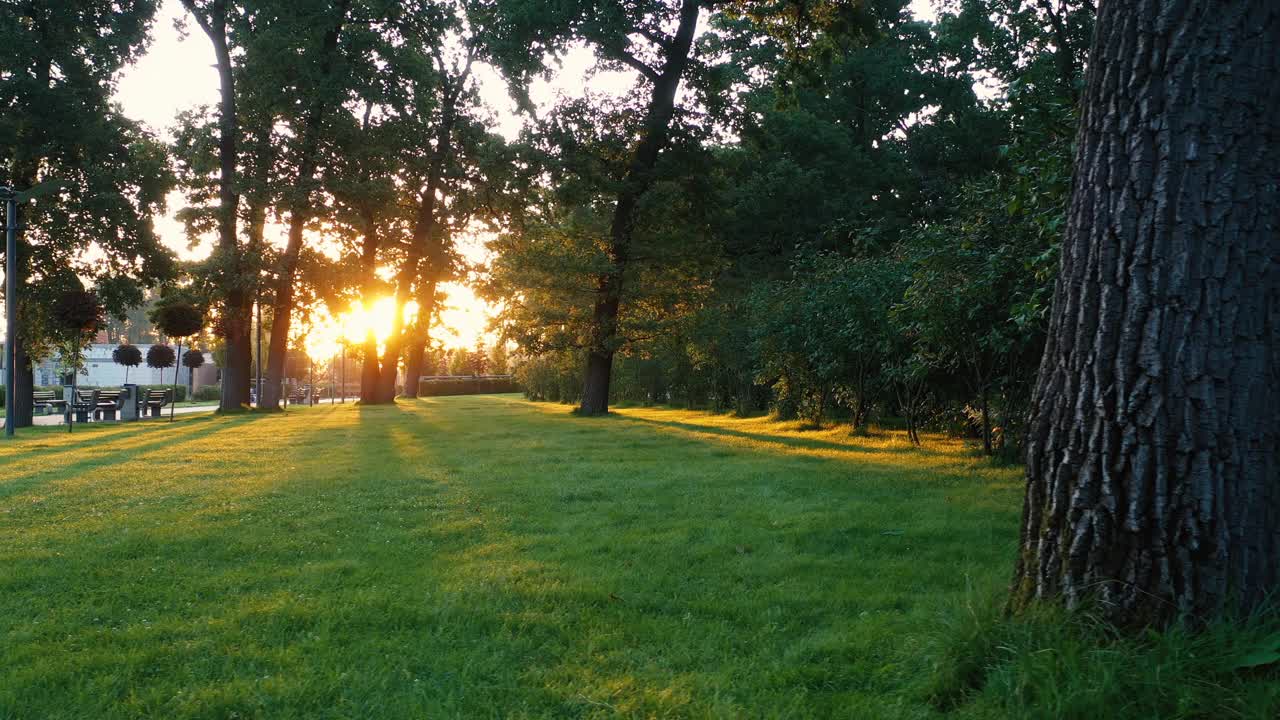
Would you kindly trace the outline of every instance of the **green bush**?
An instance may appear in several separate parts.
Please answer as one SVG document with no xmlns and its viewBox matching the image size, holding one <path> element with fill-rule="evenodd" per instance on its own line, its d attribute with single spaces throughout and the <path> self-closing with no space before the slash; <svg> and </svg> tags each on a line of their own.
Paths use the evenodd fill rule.
<svg viewBox="0 0 1280 720">
<path fill-rule="evenodd" d="M 202 385 L 196 389 L 193 399 L 197 401 L 215 401 L 220 399 L 220 387 L 217 385 Z"/>
<path fill-rule="evenodd" d="M 176 390 L 175 398 L 177 402 L 185 401 L 187 396 L 187 388 L 183 385 L 178 385 L 175 389 L 173 385 L 165 384 L 157 385 L 139 385 L 138 390 L 139 396 L 143 395 L 150 390 Z"/>
</svg>

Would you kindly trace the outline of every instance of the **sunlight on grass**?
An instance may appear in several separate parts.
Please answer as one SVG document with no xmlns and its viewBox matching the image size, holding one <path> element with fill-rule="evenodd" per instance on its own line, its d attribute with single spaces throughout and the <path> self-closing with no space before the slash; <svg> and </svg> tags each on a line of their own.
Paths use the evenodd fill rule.
<svg viewBox="0 0 1280 720">
<path fill-rule="evenodd" d="M 0 633 L 3 637 L 0 716 L 91 717 L 412 717 L 813 716 L 918 717 L 933 714 L 917 688 L 931 661 L 919 651 L 939 616 L 974 587 L 996 588 L 1007 580 L 1020 486 L 1017 470 L 989 468 L 958 443 L 930 437 L 927 450 L 915 450 L 892 434 L 862 437 L 689 412 L 627 408 L 614 417 L 584 419 L 505 395 L 423 400 L 389 407 L 324 406 L 268 417 L 187 418 L 171 423 L 92 427 L 68 437 L 38 429 L 0 448 Z"/>
</svg>

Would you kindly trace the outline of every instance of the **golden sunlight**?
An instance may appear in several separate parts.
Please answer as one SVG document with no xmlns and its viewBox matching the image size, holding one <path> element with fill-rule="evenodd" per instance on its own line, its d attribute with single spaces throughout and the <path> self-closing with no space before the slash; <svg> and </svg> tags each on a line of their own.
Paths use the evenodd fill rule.
<svg viewBox="0 0 1280 720">
<path fill-rule="evenodd" d="M 451 282 L 440 286 L 446 296 L 442 302 L 443 306 L 438 316 L 438 329 L 433 331 L 433 336 L 446 347 L 459 348 L 474 348 L 481 340 L 490 345 L 494 340 L 489 331 L 488 326 L 495 309 L 475 294 L 471 287 L 460 283 Z"/>
<path fill-rule="evenodd" d="M 396 309 L 395 297 L 386 296 L 376 301 L 367 309 L 360 301 L 353 302 L 349 310 L 335 317 L 325 306 L 314 310 L 303 341 L 307 355 L 315 360 L 336 356 L 344 344 L 348 346 L 363 343 L 370 333 L 376 339 L 380 353 L 384 350 L 386 341 L 391 335 L 394 325 Z M 402 323 L 408 325 L 416 319 L 419 307 L 417 302 L 410 300 L 402 309 Z"/>
</svg>

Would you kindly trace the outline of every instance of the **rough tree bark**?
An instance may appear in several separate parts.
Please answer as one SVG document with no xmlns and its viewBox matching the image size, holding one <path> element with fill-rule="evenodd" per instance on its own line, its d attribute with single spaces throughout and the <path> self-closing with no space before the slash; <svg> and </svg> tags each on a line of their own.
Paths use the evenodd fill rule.
<svg viewBox="0 0 1280 720">
<path fill-rule="evenodd" d="M 14 337 L 8 340 L 13 343 L 15 375 L 14 397 L 5 399 L 14 405 L 15 429 L 33 426 L 34 408 L 34 364 L 26 337 L 27 331 L 22 302 L 18 302 L 18 326 Z M 20 122 L 18 129 L 18 141 L 15 145 L 15 155 L 12 159 L 10 171 L 14 180 L 14 190 L 30 189 L 38 181 L 40 160 L 35 154 L 36 140 L 39 136 L 27 122 Z M 23 262 L 23 258 L 32 258 L 33 250 L 22 231 L 17 234 L 17 251 L 15 263 L 18 269 L 17 285 L 20 290 L 19 297 L 23 297 L 30 277 L 30 261 Z M 52 59 L 46 56 L 40 58 L 33 69 L 39 87 L 48 87 L 52 77 Z M 23 226 L 24 206 L 20 202 L 17 213 L 18 225 Z M 36 22 L 39 38 L 44 39 L 44 24 Z"/>
<path fill-rule="evenodd" d="M 1034 393 L 1027 446 L 1027 485 L 1020 552 L 1010 602 L 1015 611 L 1036 600 L 1097 603 L 1122 625 L 1158 623 L 1254 608 L 1276 587 L 1280 572 L 1280 175 L 1280 4 L 1269 0 L 1134 1 L 1101 3 L 1082 108 L 1073 192 L 1047 343 Z"/>
<path fill-rule="evenodd" d="M 667 141 L 675 105 L 675 96 L 688 61 L 700 9 L 700 0 L 682 0 L 679 23 L 675 36 L 664 42 L 665 57 L 661 71 L 656 71 L 628 55 L 623 60 L 636 67 L 653 84 L 641 136 L 626 171 L 613 213 L 607 251 L 611 269 L 596 278 L 590 342 L 587 352 L 584 386 L 579 413 L 587 415 L 607 414 L 613 361 L 618 342 L 618 320 L 623 288 L 623 280 L 629 260 L 636 210 L 640 199 L 653 183 L 652 173 L 661 150 Z"/>
</svg>

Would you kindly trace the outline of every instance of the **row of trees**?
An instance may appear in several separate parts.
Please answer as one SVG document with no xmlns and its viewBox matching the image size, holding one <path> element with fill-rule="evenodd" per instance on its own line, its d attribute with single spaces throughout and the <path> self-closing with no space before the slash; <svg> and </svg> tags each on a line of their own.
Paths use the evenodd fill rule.
<svg viewBox="0 0 1280 720">
<path fill-rule="evenodd" d="M 504 331 L 535 358 L 519 370 L 533 396 L 577 402 L 585 414 L 604 411 L 610 397 L 663 401 L 677 398 L 821 417 L 837 406 L 857 425 L 876 409 L 905 417 L 913 439 L 920 424 L 967 415 L 991 452 L 993 414 L 1014 438 L 1026 437 L 1027 492 L 1012 608 L 1051 598 L 1074 606 L 1092 602 L 1121 622 L 1139 625 L 1254 611 L 1272 601 L 1280 576 L 1280 409 L 1276 369 L 1280 189 L 1274 170 L 1280 162 L 1280 5 L 1259 0 L 1213 3 L 1109 2 L 956 0 L 928 27 L 887 0 L 853 4 L 707 5 L 711 29 L 697 39 L 691 56 L 673 63 L 671 35 L 639 65 L 640 89 L 621 102 L 562 103 L 541 143 L 555 179 L 501 239 L 491 278 L 494 296 L 512 298 L 503 314 Z M 670 112 L 658 67 L 683 71 L 683 100 Z M 629 37 L 650 38 L 652 26 L 633 18 Z M 673 4 L 659 26 L 685 27 Z M 647 162 L 652 137 L 665 147 Z"/>
<path fill-rule="evenodd" d="M 95 293 L 110 317 L 123 318 L 142 302 L 146 289 L 164 285 L 207 314 L 223 361 L 222 410 L 247 407 L 254 368 L 255 313 L 267 331 L 263 407 L 277 406 L 289 347 L 297 347 L 308 314 L 325 302 L 334 309 L 393 295 L 399 308 L 415 301 L 420 311 L 411 321 L 398 312 L 390 337 L 365 339 L 361 398 L 369 404 L 393 400 L 398 372 L 419 376 L 432 325 L 445 300 L 441 286 L 466 271 L 452 244 L 455 235 L 502 216 L 517 172 L 479 99 L 474 69 L 483 62 L 515 79 L 541 72 L 542 57 L 496 34 L 509 10 L 458 1 L 391 0 L 182 0 L 187 28 L 206 41 L 219 76 L 219 103 L 181 114 L 170 145 L 121 115 L 110 99 L 120 71 L 143 53 L 158 6 L 154 0 L 132 0 L 116 4 L 89 0 L 70 3 L 19 3 L 0 20 L 0 41 L 9 49 L 0 60 L 0 151 L 9 178 L 19 190 L 56 180 L 62 190 L 24 209 L 25 234 L 20 250 L 20 331 L 14 339 L 20 368 L 62 346 L 69 353 L 82 338 L 66 336 L 49 316 L 52 300 L 71 291 Z M 180 265 L 155 237 L 151 221 L 172 189 L 181 190 L 188 203 L 177 213 L 192 237 L 215 237 L 213 254 L 202 262 Z M 30 378 L 20 371 L 19 406 L 19 424 L 30 424 Z M 269 241 L 277 228 L 286 242 Z"/>
<path fill-rule="evenodd" d="M 420 310 L 412 323 L 397 312 L 393 329 L 381 345 L 371 333 L 363 346 L 361 400 L 367 404 L 392 401 L 402 360 L 407 377 L 419 376 L 431 324 L 444 298 L 437 288 L 462 270 L 451 238 L 495 213 L 493 186 L 501 183 L 501 144 L 484 126 L 473 73 L 476 61 L 494 58 L 478 37 L 471 10 L 462 2 L 352 0 L 293 2 L 270 0 L 182 0 L 190 17 L 210 42 L 221 83 L 219 107 L 184 116 L 176 150 L 180 181 L 194 203 L 181 214 L 192 232 L 216 232 L 213 256 L 196 272 L 217 310 L 218 331 L 226 346 L 222 407 L 227 410 L 247 404 L 250 384 L 253 308 L 266 306 L 270 332 L 262 405 L 277 405 L 287 351 L 302 315 L 319 300 L 337 308 L 359 298 L 368 305 L 391 293 L 399 308 L 414 300 Z M 285 227 L 286 244 L 279 248 L 264 240 L 269 221 Z"/>
<path fill-rule="evenodd" d="M 931 24 L 918 21 L 898 2 L 830 8 L 831 15 L 761 27 L 767 16 L 716 8 L 691 57 L 686 105 L 672 116 L 669 138 L 629 226 L 624 259 L 611 249 L 616 188 L 628 186 L 627 137 L 638 151 L 644 130 L 625 126 L 653 101 L 641 94 L 612 106 L 596 102 L 558 106 L 548 125 L 574 129 L 538 139 L 556 181 L 496 244 L 499 253 L 489 278 L 494 298 L 516 297 L 501 317 L 504 329 L 532 359 L 521 372 L 532 396 L 577 403 L 585 413 L 604 410 L 608 400 L 691 403 L 752 413 L 770 407 L 783 417 L 845 417 L 859 427 L 877 412 L 905 417 L 913 439 L 924 424 L 971 427 L 991 453 L 1003 437 L 1016 438 L 1039 360 L 1070 181 L 1070 141 L 1075 125 L 1073 107 L 1092 23 L 1088 6 L 963 2 Z M 609 395 L 597 398 L 596 357 L 611 356 Z M 616 322 L 601 324 L 601 302 L 612 308 L 617 294 Z"/>
<path fill-rule="evenodd" d="M 181 0 L 220 71 L 220 104 L 183 116 L 172 148 L 121 116 L 109 99 L 115 76 L 144 46 L 155 0 L 19 3 L 0 19 L 0 141 L 9 175 L 18 190 L 55 178 L 62 190 L 32 206 L 22 248 L 20 363 L 69 337 L 48 308 L 88 287 L 112 314 L 140 301 L 140 287 L 174 279 L 177 268 L 149 229 L 170 186 L 184 190 L 188 229 L 217 236 L 212 257 L 187 271 L 179 297 L 208 310 L 226 350 L 222 408 L 242 408 L 249 396 L 251 311 L 261 307 L 271 328 L 265 404 L 275 405 L 287 348 L 308 307 L 393 295 L 398 307 L 417 302 L 416 320 L 397 312 L 390 337 L 365 341 L 361 400 L 390 402 L 399 366 L 421 375 L 441 284 L 463 272 L 451 239 L 486 223 L 498 234 L 484 292 L 503 303 L 501 331 L 528 359 L 521 371 L 534 393 L 578 402 L 584 414 L 607 412 L 610 397 L 700 400 L 818 418 L 838 410 L 859 425 L 876 412 L 905 416 L 910 429 L 967 415 L 990 451 L 996 425 L 1011 433 L 1029 403 L 1028 494 L 1014 605 L 1050 597 L 1101 598 L 1127 620 L 1257 607 L 1276 585 L 1279 562 L 1275 360 L 1277 159 L 1278 6 L 1263 0 L 1188 3 L 988 0 L 948 1 L 935 24 L 916 21 L 902 0 L 767 2 L 716 0 L 451 0 Z M 561 98 L 511 143 L 493 134 L 476 89 L 479 63 L 508 79 L 522 108 L 530 111 L 529 80 L 550 73 L 549 57 L 588 46 L 601 70 L 627 71 L 634 82 L 622 93 Z M 268 225 L 283 227 L 284 245 L 267 242 Z"/>
</svg>

